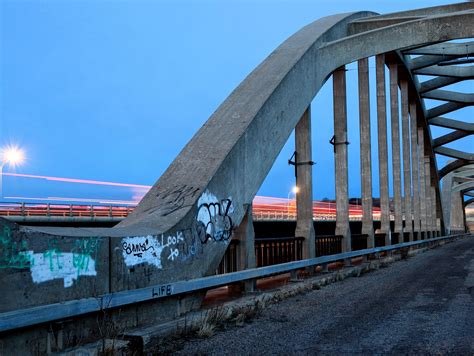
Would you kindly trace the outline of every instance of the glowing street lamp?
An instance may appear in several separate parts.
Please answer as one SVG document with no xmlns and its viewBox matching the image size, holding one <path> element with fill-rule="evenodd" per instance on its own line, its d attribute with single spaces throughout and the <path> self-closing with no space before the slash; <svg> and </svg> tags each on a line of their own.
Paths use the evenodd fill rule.
<svg viewBox="0 0 474 356">
<path fill-rule="evenodd" d="M 299 191 L 299 187 L 295 186 L 294 185 L 288 194 L 288 198 L 287 211 L 288 217 L 290 214 L 290 196 L 292 192 L 294 194 L 294 198 L 296 201 L 296 195 Z"/>
<path fill-rule="evenodd" d="M 8 164 L 12 166 L 16 166 L 22 163 L 25 159 L 23 150 L 15 146 L 9 146 L 4 148 L 0 152 L 1 156 L 0 167 L 0 199 L 4 198 L 3 197 L 2 184 L 3 186 L 3 167 Z"/>
</svg>

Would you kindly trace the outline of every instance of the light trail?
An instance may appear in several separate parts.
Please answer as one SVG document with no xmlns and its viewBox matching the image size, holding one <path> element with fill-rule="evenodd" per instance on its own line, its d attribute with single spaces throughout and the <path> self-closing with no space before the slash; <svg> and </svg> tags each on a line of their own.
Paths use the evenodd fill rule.
<svg viewBox="0 0 474 356">
<path fill-rule="evenodd" d="M 97 199 L 79 198 L 57 197 L 31 197 L 11 196 L 3 198 L 9 199 L 28 200 L 51 201 L 74 202 L 94 203 L 105 204 L 109 204 L 126 205 L 135 206 L 139 203 L 136 201 L 112 200 Z"/>
<path fill-rule="evenodd" d="M 17 177 L 38 179 L 42 179 L 52 181 L 72 183 L 86 184 L 99 185 L 114 186 L 136 188 L 145 189 L 149 189 L 153 186 L 133 184 L 112 182 L 101 181 L 81 179 L 69 178 L 56 177 L 35 175 L 14 173 L 3 173 L 3 176 L 8 176 Z"/>
</svg>

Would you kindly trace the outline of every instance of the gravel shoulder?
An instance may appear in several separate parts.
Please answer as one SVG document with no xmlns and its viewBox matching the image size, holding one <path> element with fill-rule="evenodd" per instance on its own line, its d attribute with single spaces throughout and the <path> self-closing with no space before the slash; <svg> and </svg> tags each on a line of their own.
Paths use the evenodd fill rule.
<svg viewBox="0 0 474 356">
<path fill-rule="evenodd" d="M 217 354 L 221 355 L 250 354 L 317 354 L 321 355 L 348 354 L 474 354 L 474 237 L 460 240 L 395 263 L 388 267 L 315 290 L 269 306 L 255 319 L 240 326 L 228 326 L 211 337 L 190 339 L 184 343 L 180 354 Z"/>
</svg>

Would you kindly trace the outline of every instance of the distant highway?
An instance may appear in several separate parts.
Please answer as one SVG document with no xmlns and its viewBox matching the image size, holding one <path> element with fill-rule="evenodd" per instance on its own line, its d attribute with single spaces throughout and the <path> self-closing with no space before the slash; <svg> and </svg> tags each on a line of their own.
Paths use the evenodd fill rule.
<svg viewBox="0 0 474 356">
<path fill-rule="evenodd" d="M 127 217 L 134 209 L 137 203 L 125 205 L 98 205 L 31 203 L 19 202 L 13 203 L 0 203 L 0 216 L 5 217 L 13 221 L 22 222 L 61 221 L 120 221 Z M 253 202 L 253 215 L 255 220 L 296 220 L 296 205 L 294 199 L 279 198 L 260 196 L 256 196 Z M 334 202 L 313 201 L 313 212 L 314 220 L 319 221 L 331 221 L 335 220 L 336 214 L 336 207 Z M 349 211 L 350 215 L 350 219 L 356 221 L 362 219 L 362 207 L 359 205 L 350 205 Z M 374 220 L 380 220 L 380 209 L 374 206 L 373 211 Z"/>
</svg>

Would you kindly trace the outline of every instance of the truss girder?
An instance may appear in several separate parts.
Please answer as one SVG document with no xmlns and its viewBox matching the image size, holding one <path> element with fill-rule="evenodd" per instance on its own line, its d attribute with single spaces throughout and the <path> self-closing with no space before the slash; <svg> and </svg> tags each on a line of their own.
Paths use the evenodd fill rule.
<svg viewBox="0 0 474 356">
<path fill-rule="evenodd" d="M 448 134 L 444 135 L 433 140 L 433 147 L 436 148 L 449 143 L 457 140 L 467 136 L 471 135 L 471 132 L 469 132 L 457 130 Z"/>
<path fill-rule="evenodd" d="M 467 42 L 463 43 L 440 43 L 417 48 L 415 49 L 410 49 L 403 51 L 404 54 L 417 55 L 437 55 L 441 56 L 452 55 L 458 55 L 462 56 L 471 55 L 474 53 L 474 42 Z"/>
<path fill-rule="evenodd" d="M 434 149 L 435 153 L 454 158 L 469 161 L 474 161 L 474 154 L 470 153 L 468 153 L 450 148 L 444 147 L 438 147 Z"/>
<path fill-rule="evenodd" d="M 474 79 L 474 66 L 431 66 L 420 69 L 414 71 L 414 74 L 434 76 L 447 77 L 452 77 L 466 79 Z"/>
<path fill-rule="evenodd" d="M 472 133 L 474 132 L 474 123 L 469 123 L 443 117 L 435 117 L 429 120 L 429 124 L 432 125 L 446 128 L 456 130 L 466 131 Z"/>
<path fill-rule="evenodd" d="M 443 90 L 432 90 L 432 91 L 424 93 L 421 95 L 423 98 L 439 100 L 468 105 L 474 105 L 474 94 L 462 93 L 453 91 Z"/>
</svg>

